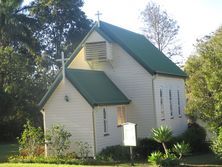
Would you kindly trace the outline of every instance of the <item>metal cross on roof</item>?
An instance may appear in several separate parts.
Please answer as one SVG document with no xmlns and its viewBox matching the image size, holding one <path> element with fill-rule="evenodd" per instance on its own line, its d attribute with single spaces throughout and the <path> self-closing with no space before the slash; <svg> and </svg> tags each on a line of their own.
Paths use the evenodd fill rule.
<svg viewBox="0 0 222 167">
<path fill-rule="evenodd" d="M 102 12 L 101 14 L 98 10 L 96 14 L 95 14 L 97 17 L 98 26 L 100 26 L 100 15 L 102 15 Z"/>
<path fill-rule="evenodd" d="M 57 62 L 60 61 L 62 62 L 62 69 L 63 81 L 65 81 L 65 61 L 69 59 L 68 58 L 64 58 L 64 52 L 61 52 L 61 59 L 56 59 Z"/>
</svg>

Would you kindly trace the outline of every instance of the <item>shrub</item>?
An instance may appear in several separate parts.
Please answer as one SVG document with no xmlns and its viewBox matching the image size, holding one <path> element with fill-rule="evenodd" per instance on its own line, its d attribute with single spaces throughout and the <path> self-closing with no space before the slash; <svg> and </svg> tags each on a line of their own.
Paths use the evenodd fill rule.
<svg viewBox="0 0 222 167">
<path fill-rule="evenodd" d="M 150 138 L 146 138 L 138 140 L 138 144 L 136 148 L 135 149 L 136 158 L 140 159 L 144 159 L 144 161 L 147 157 L 148 154 L 149 156 L 152 152 L 156 151 L 160 151 L 162 152 L 164 151 L 161 144 L 155 141 L 154 139 Z"/>
<path fill-rule="evenodd" d="M 64 164 L 87 165 L 106 165 L 113 164 L 113 162 L 107 162 L 98 160 L 90 159 L 76 159 L 71 156 L 72 157 L 67 156 L 61 157 L 52 157 L 36 156 L 38 157 L 32 156 L 11 156 L 8 160 L 9 162 L 14 163 L 35 163 L 52 164 Z"/>
<path fill-rule="evenodd" d="M 114 161 L 121 161 L 130 160 L 130 158 L 129 147 L 122 146 L 118 145 L 114 146 L 107 147 L 100 152 L 97 156 L 97 159 L 103 160 Z"/>
<path fill-rule="evenodd" d="M 175 167 L 179 166 L 180 162 L 180 160 L 175 156 L 177 155 L 171 154 L 167 154 L 169 155 L 164 155 L 162 160 L 160 162 L 160 166 L 167 167 Z"/>
<path fill-rule="evenodd" d="M 148 162 L 152 164 L 152 165 L 161 166 L 167 167 L 178 166 L 180 162 L 178 158 L 177 159 L 176 155 L 168 153 L 167 155 L 162 153 L 158 151 L 156 152 L 151 153 L 150 157 L 149 155 L 148 158 Z"/>
<path fill-rule="evenodd" d="M 42 129 L 40 127 L 38 128 L 34 127 L 30 121 L 26 121 L 28 122 L 24 125 L 24 130 L 22 133 L 21 138 L 18 138 L 19 147 L 19 151 L 21 155 L 26 156 L 34 156 L 43 155 L 44 153 L 44 147 L 43 145 L 44 141 L 44 137 Z"/>
<path fill-rule="evenodd" d="M 50 151 L 51 149 L 51 155 L 56 157 L 60 157 L 64 156 L 66 152 L 70 147 L 71 142 L 70 141 L 71 133 L 70 133 L 63 128 L 65 127 L 58 124 L 57 125 L 53 125 L 51 129 L 47 130 L 46 134 L 46 138 L 49 148 Z"/>
<path fill-rule="evenodd" d="M 92 147 L 86 142 L 79 141 L 81 142 L 76 142 L 77 146 L 78 144 L 79 149 L 78 154 L 79 152 L 79 155 L 82 159 L 87 158 L 89 158 L 90 150 Z"/>
<path fill-rule="evenodd" d="M 181 137 L 184 142 L 189 144 L 191 148 L 191 152 L 201 152 L 209 150 L 207 145 L 205 141 L 206 137 L 206 132 L 204 128 L 200 126 L 196 123 L 191 123 L 193 124 L 189 124 L 187 129 L 181 136 Z"/>
<path fill-rule="evenodd" d="M 182 156 L 186 155 L 190 152 L 190 148 L 189 144 L 188 144 L 183 141 L 184 142 L 174 144 L 173 149 L 172 148 L 173 152 L 175 152 L 179 157 L 180 160 L 182 157 Z"/>
<path fill-rule="evenodd" d="M 166 126 L 160 126 L 159 128 L 153 129 L 152 128 L 153 139 L 158 142 L 161 143 L 164 149 L 166 155 L 168 154 L 168 150 L 166 144 L 164 144 L 172 139 L 172 130 Z"/>
<path fill-rule="evenodd" d="M 156 152 L 152 152 L 150 156 L 148 156 L 148 162 L 154 165 L 160 165 L 163 158 L 163 153 L 162 153 L 158 151 L 154 151 Z"/>
<path fill-rule="evenodd" d="M 213 138 L 211 147 L 214 153 L 220 157 L 221 159 L 222 157 L 222 127 L 220 127 L 219 130 L 218 135 L 214 138 Z"/>
</svg>

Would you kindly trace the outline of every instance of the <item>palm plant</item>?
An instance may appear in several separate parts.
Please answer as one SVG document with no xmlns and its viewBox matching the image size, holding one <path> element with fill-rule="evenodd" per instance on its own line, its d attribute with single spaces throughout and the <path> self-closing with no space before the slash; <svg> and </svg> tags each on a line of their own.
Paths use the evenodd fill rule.
<svg viewBox="0 0 222 167">
<path fill-rule="evenodd" d="M 162 144 L 163 147 L 166 155 L 168 155 L 168 151 L 167 147 L 165 143 L 171 140 L 172 136 L 172 130 L 165 126 L 161 126 L 161 127 L 154 129 L 152 129 L 153 137 L 154 140 Z"/>
<path fill-rule="evenodd" d="M 173 149 L 174 152 L 178 155 L 179 155 L 179 159 L 181 159 L 183 155 L 185 155 L 189 153 L 190 151 L 190 145 L 186 143 L 183 141 L 180 143 L 178 143 L 174 144 Z"/>
</svg>

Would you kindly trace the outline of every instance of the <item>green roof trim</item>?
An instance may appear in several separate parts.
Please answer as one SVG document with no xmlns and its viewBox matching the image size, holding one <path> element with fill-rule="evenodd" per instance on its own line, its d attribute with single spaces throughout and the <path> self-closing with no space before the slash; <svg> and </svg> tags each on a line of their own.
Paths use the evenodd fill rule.
<svg viewBox="0 0 222 167">
<path fill-rule="evenodd" d="M 142 35 L 127 30 L 107 23 L 101 21 L 100 24 L 100 30 L 110 37 L 113 41 L 117 43 L 127 52 L 139 63 L 149 72 L 153 75 L 153 74 L 157 74 L 170 75 L 181 77 L 187 77 L 187 74 L 183 71 L 174 63 L 160 51 L 150 42 Z"/>
<path fill-rule="evenodd" d="M 120 90 L 107 76 L 103 71 L 86 70 L 72 69 L 66 69 L 66 76 L 67 78 L 72 84 L 80 93 L 87 101 L 93 108 L 95 106 L 106 105 L 130 104 L 130 101 Z"/>
<path fill-rule="evenodd" d="M 62 73 L 60 72 L 57 76 L 53 83 L 48 90 L 41 100 L 38 105 L 40 109 L 45 105 L 47 101 L 50 97 L 61 81 L 62 79 Z"/>
<path fill-rule="evenodd" d="M 65 64 L 66 69 L 68 67 L 84 45 L 87 39 L 92 33 L 95 29 L 101 36 L 109 42 L 116 42 L 150 73 L 153 75 L 155 74 L 159 74 L 178 77 L 183 77 L 184 79 L 188 75 L 184 72 L 169 59 L 141 34 L 138 34 L 116 26 L 100 21 L 100 28 L 97 23 L 96 23 L 78 46 Z M 42 108 L 50 97 L 61 81 L 62 79 L 62 74 L 60 69 L 53 83 L 37 106 Z M 92 105 L 100 105 L 96 101 L 90 100 L 86 100 Z M 109 105 L 109 103 L 104 102 L 100 104 Z M 89 97 L 84 94 L 87 94 L 82 92 L 85 98 Z M 119 104 L 120 101 L 115 104 Z M 80 92 L 80 87 L 79 90 Z"/>
<path fill-rule="evenodd" d="M 59 84 L 62 79 L 62 70 L 60 69 L 57 74 L 55 78 L 55 79 L 52 84 L 49 88 L 46 93 L 38 104 L 38 107 L 41 109 L 45 104 L 52 94 Z M 66 69 L 71 63 L 76 56 L 82 48 L 84 44 L 87 39 L 97 27 L 97 24 L 94 24 L 94 26 L 92 28 L 87 34 L 82 41 L 77 47 L 72 54 L 68 60 L 65 64 Z"/>
</svg>

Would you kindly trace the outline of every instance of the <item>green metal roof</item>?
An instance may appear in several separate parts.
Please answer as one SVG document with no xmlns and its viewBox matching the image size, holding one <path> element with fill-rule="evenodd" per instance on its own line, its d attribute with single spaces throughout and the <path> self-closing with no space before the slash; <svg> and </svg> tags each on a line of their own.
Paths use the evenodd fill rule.
<svg viewBox="0 0 222 167">
<path fill-rule="evenodd" d="M 67 78 L 72 84 L 88 102 L 91 106 L 105 105 L 124 104 L 128 104 L 130 101 L 118 88 L 107 76 L 104 72 L 100 71 L 86 70 L 71 69 L 67 69 L 66 72 L 66 76 Z"/>
<path fill-rule="evenodd" d="M 186 73 L 184 72 L 174 63 L 160 51 L 150 42 L 142 35 L 127 30 L 107 23 L 101 21 L 99 29 L 107 35 L 115 42 L 117 43 L 137 61 L 149 72 L 152 74 L 160 74 L 171 75 L 181 77 L 187 77 Z"/>
<path fill-rule="evenodd" d="M 98 32 L 102 36 L 109 42 L 116 42 L 149 72 L 153 75 L 154 74 L 161 74 L 180 77 L 187 77 L 186 73 L 184 72 L 177 66 L 142 35 L 127 30 L 107 23 L 101 21 L 99 28 L 96 23 L 83 40 L 78 46 L 70 57 L 70 59 L 66 62 L 65 66 L 67 68 L 82 48 L 85 42 L 94 30 Z M 55 80 L 42 99 L 38 105 L 41 109 L 42 108 L 55 90 L 62 79 L 61 69 L 55 79 Z M 80 92 L 87 100 L 91 105 L 99 105 L 98 101 L 100 101 L 100 105 L 105 104 L 110 104 L 107 99 L 102 102 L 102 100 L 93 101 L 88 99 L 92 96 L 86 96 L 87 92 Z M 79 91 L 84 91 L 79 87 L 75 86 Z M 72 80 L 70 76 L 69 80 L 74 83 L 74 77 Z M 66 76 L 71 75 L 68 72 Z M 84 90 L 88 92 L 88 89 Z M 125 97 L 128 101 L 129 104 L 129 100 Z M 68 69 L 68 71 L 71 70 L 72 69 Z M 122 94 L 121 91 L 118 92 Z M 102 85 L 102 83 L 99 84 Z M 113 84 L 117 88 L 117 87 Z"/>
</svg>

